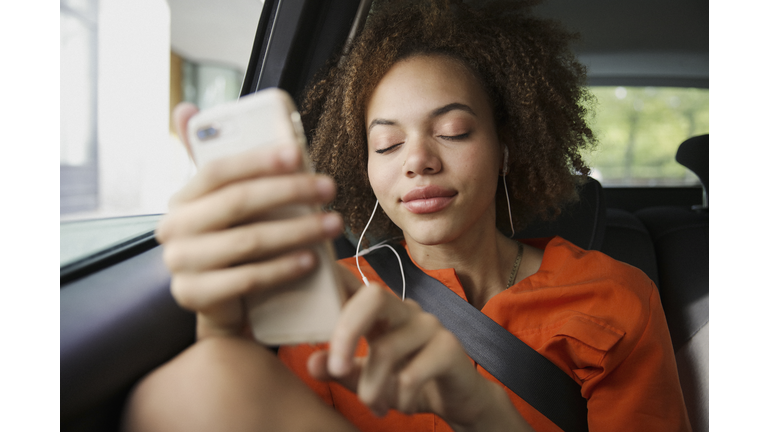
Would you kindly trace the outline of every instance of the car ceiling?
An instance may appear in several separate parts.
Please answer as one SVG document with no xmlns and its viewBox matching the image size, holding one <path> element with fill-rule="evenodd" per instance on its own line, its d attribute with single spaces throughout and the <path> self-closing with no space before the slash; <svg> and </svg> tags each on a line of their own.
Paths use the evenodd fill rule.
<svg viewBox="0 0 768 432">
<path fill-rule="evenodd" d="M 572 47 L 586 67 L 592 84 L 611 84 L 615 81 L 641 85 L 687 85 L 708 88 L 709 52 L 709 4 L 702 0 L 655 0 L 633 1 L 599 0 L 546 0 L 535 8 L 535 14 L 559 20 L 569 29 L 580 33 L 581 39 Z M 258 0 L 167 0 L 171 10 L 172 22 L 171 44 L 173 50 L 187 59 L 198 62 L 224 64 L 245 72 L 262 3 Z"/>
<path fill-rule="evenodd" d="M 630 84 L 651 84 L 708 87 L 709 67 L 709 4 L 702 0 L 655 0 L 633 1 L 599 0 L 549 0 L 536 7 L 536 12 L 542 16 L 559 20 L 568 28 L 580 32 L 581 39 L 572 47 L 586 66 L 592 82 L 599 84 L 608 84 L 631 80 Z"/>
<path fill-rule="evenodd" d="M 263 2 L 259 0 L 167 0 L 171 13 L 171 49 L 186 59 L 194 62 L 219 64 L 237 68 L 242 72 L 246 71 Z"/>
<path fill-rule="evenodd" d="M 599 0 L 549 0 L 538 6 L 535 10 L 542 15 L 560 20 L 569 28 L 578 29 L 584 42 L 575 48 L 584 52 L 604 52 L 627 51 L 643 52 L 654 51 L 708 53 L 709 48 L 708 31 L 708 2 L 700 0 L 655 0 L 633 1 Z"/>
</svg>

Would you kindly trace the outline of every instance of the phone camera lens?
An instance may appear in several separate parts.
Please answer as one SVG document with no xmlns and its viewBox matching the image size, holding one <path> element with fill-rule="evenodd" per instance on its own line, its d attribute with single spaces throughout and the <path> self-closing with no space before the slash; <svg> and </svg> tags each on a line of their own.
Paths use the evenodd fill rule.
<svg viewBox="0 0 768 432">
<path fill-rule="evenodd" d="M 197 137 L 202 141 L 207 140 L 213 138 L 218 135 L 219 131 L 217 127 L 211 126 L 206 126 L 208 127 L 203 127 L 197 130 Z"/>
</svg>

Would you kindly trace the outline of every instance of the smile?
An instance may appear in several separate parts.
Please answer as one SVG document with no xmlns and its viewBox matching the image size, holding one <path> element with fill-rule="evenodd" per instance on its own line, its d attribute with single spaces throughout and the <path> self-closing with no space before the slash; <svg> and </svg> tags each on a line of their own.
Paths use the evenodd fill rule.
<svg viewBox="0 0 768 432">
<path fill-rule="evenodd" d="M 427 186 L 413 189 L 403 196 L 401 200 L 405 208 L 409 211 L 416 214 L 424 214 L 437 212 L 447 207 L 457 194 L 457 192 L 453 190 L 444 189 L 437 186 Z"/>
</svg>

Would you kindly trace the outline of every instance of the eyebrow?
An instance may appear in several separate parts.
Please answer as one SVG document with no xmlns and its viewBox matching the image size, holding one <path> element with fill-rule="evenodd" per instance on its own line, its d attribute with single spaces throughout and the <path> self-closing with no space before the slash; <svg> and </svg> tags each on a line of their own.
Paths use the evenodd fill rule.
<svg viewBox="0 0 768 432">
<path fill-rule="evenodd" d="M 393 125 L 397 124 L 394 121 L 382 119 L 374 119 L 369 126 L 368 131 L 369 134 L 370 132 L 374 126 L 379 125 Z"/>
<path fill-rule="evenodd" d="M 454 110 L 459 110 L 464 111 L 476 117 L 476 113 L 467 105 L 460 103 L 452 103 L 440 108 L 435 109 L 430 116 L 432 118 L 438 117 L 447 113 Z"/>
<path fill-rule="evenodd" d="M 451 103 L 449 104 L 434 110 L 430 113 L 430 118 L 435 118 L 445 114 L 451 111 L 457 110 L 464 111 L 476 117 L 477 117 L 476 113 L 467 105 L 460 103 Z M 381 119 L 374 119 L 370 124 L 368 128 L 368 134 L 374 126 L 381 125 L 396 125 L 397 123 L 391 120 Z"/>
</svg>

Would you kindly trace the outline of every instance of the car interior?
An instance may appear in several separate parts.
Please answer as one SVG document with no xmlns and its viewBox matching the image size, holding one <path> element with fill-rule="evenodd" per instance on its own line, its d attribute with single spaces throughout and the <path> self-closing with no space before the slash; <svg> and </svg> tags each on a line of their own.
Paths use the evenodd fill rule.
<svg viewBox="0 0 768 432">
<path fill-rule="evenodd" d="M 62 431 L 94 431 L 117 430 L 127 395 L 138 380 L 195 342 L 195 316 L 177 306 L 170 293 L 170 275 L 162 260 L 162 248 L 155 240 L 150 230 L 60 268 L 60 418 Z M 699 181 L 697 185 L 668 187 L 604 186 L 594 177 L 580 188 L 580 200 L 563 211 L 556 221 L 538 221 L 515 235 L 515 239 L 561 236 L 586 249 L 597 250 L 643 270 L 659 289 L 676 355 L 678 370 L 693 431 L 709 430 L 709 281 L 708 134 L 695 136 L 681 142 L 674 160 L 695 174 Z M 587 66 L 589 85 L 674 86 L 709 88 L 708 64 L 709 41 L 708 4 L 699 0 L 630 2 L 549 0 L 533 8 L 536 14 L 562 21 L 566 27 L 582 34 L 574 48 L 578 58 Z M 264 0 L 240 96 L 271 87 L 281 87 L 298 100 L 313 77 L 363 26 L 373 0 Z M 338 258 L 354 256 L 354 246 L 344 236 L 334 241 Z"/>
</svg>

